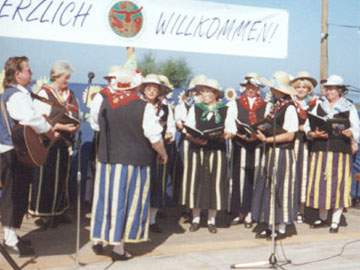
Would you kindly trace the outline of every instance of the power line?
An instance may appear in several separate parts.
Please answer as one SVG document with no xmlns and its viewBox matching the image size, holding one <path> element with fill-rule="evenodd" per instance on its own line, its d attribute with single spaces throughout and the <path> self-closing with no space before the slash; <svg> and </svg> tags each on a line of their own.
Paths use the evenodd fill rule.
<svg viewBox="0 0 360 270">
<path fill-rule="evenodd" d="M 360 25 L 354 25 L 340 24 L 332 23 L 328 23 L 328 25 L 333 26 L 345 28 L 357 29 L 360 30 Z"/>
</svg>

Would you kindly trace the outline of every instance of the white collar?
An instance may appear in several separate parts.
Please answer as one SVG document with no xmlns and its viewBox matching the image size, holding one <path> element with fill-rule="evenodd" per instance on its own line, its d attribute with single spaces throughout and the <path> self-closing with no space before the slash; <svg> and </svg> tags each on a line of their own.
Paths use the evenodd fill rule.
<svg viewBox="0 0 360 270">
<path fill-rule="evenodd" d="M 23 86 L 19 84 L 18 83 L 15 87 L 23 93 L 28 94 L 30 94 L 29 90 L 27 89 Z"/>
</svg>

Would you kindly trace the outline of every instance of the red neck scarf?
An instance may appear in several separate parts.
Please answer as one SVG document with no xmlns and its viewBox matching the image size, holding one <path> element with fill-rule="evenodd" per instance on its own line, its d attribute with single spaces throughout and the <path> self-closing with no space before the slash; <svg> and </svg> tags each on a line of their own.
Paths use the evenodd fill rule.
<svg viewBox="0 0 360 270">
<path fill-rule="evenodd" d="M 308 112 L 312 110 L 315 106 L 317 103 L 317 99 L 318 98 L 314 97 L 309 100 L 308 100 L 307 104 L 307 108 L 304 108 L 299 101 L 295 101 L 295 105 L 299 118 L 304 121 L 306 120 L 308 116 Z"/>
<path fill-rule="evenodd" d="M 292 102 L 292 100 L 288 98 L 281 98 L 277 100 L 268 116 L 269 119 L 273 119 L 278 112 L 280 111 L 290 103 Z"/>
<path fill-rule="evenodd" d="M 266 104 L 264 100 L 260 97 L 258 96 L 256 97 L 253 105 L 251 109 L 250 106 L 248 98 L 246 95 L 241 95 L 238 101 L 239 102 L 241 107 L 242 107 L 247 111 L 249 112 L 249 122 L 250 124 L 254 124 L 257 122 L 257 118 L 256 113 L 259 109 L 263 108 Z"/>
<path fill-rule="evenodd" d="M 107 88 L 105 88 L 101 90 L 102 94 L 107 97 L 107 99 L 112 109 L 116 109 L 122 106 L 126 106 L 127 105 L 131 102 L 139 99 L 141 98 L 137 95 L 136 91 L 121 91 L 111 92 L 111 90 Z"/>
</svg>

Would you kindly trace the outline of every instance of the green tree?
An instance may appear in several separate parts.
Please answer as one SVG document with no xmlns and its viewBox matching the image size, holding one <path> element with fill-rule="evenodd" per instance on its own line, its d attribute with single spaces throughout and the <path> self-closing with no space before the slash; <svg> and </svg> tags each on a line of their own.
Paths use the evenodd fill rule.
<svg viewBox="0 0 360 270">
<path fill-rule="evenodd" d="M 138 68 L 144 77 L 145 76 L 152 73 L 156 73 L 155 74 L 159 72 L 159 68 L 155 58 L 152 53 L 146 53 L 138 64 Z"/>
<path fill-rule="evenodd" d="M 188 65 L 186 61 L 183 59 L 169 59 L 165 61 L 161 63 L 160 62 L 159 69 L 160 73 L 168 77 L 168 78 L 175 88 L 182 87 L 186 87 L 192 73 L 191 69 Z"/>
</svg>

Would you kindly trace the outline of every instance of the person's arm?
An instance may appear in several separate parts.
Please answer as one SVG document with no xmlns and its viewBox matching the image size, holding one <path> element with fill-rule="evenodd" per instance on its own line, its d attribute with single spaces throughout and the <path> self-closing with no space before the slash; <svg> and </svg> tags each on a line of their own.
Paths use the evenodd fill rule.
<svg viewBox="0 0 360 270">
<path fill-rule="evenodd" d="M 154 106 L 148 103 L 147 103 L 145 108 L 142 126 L 144 131 L 144 135 L 150 142 L 152 146 L 152 147 L 157 153 L 160 157 L 163 163 L 167 163 L 168 158 L 167 154 L 162 138 L 162 127 L 158 120 Z"/>
<path fill-rule="evenodd" d="M 172 109 L 168 104 L 169 115 L 168 113 L 167 122 L 167 127 L 165 137 L 165 139 L 169 138 L 170 143 L 171 142 L 175 140 L 176 127 L 175 124 L 174 114 Z"/>
<path fill-rule="evenodd" d="M 51 112 L 51 106 L 48 104 L 37 99 L 34 99 L 33 102 L 34 107 L 39 114 L 45 116 L 49 116 Z M 48 95 L 46 91 L 43 89 L 42 89 L 36 94 L 43 98 L 48 99 Z"/>
<path fill-rule="evenodd" d="M 18 93 L 14 93 L 6 103 L 7 109 L 11 118 L 19 122 L 20 124 L 29 126 L 33 128 L 36 133 L 40 134 L 47 133 L 51 130 L 51 126 L 47 121 L 44 116 L 41 115 L 35 108 L 32 100 L 30 96 L 21 92 L 16 92 Z"/>
<path fill-rule="evenodd" d="M 350 110 L 350 114 L 349 118 L 350 122 L 350 128 L 346 130 L 345 129 L 342 133 L 346 136 L 353 139 L 354 141 L 354 142 L 358 143 L 359 139 L 359 127 L 360 123 L 358 114 L 356 110 L 355 106 L 352 105 Z"/>
<path fill-rule="evenodd" d="M 187 114 L 187 112 L 185 104 L 183 102 L 176 105 L 175 110 L 174 116 L 176 124 L 176 127 L 180 130 L 184 129 L 183 128 L 183 123 L 185 122 Z"/>
<path fill-rule="evenodd" d="M 286 133 L 275 135 L 277 136 L 265 137 L 264 134 L 260 131 L 258 131 L 258 137 L 262 142 L 269 143 L 274 143 L 274 141 L 277 143 L 284 143 L 293 141 L 295 138 L 295 134 L 298 130 L 299 126 L 299 123 L 297 114 L 296 110 L 294 106 L 289 106 L 286 110 L 284 119 L 284 123 L 282 127 L 285 131 L 288 131 Z"/>
<path fill-rule="evenodd" d="M 186 125 L 191 128 L 196 128 L 195 110 L 195 106 L 193 105 L 190 109 L 186 119 L 185 124 Z M 207 144 L 207 140 L 192 137 L 190 134 L 186 133 L 186 138 L 190 141 L 196 144 L 201 145 L 205 145 Z"/>
<path fill-rule="evenodd" d="M 228 110 L 227 108 L 227 113 L 225 121 L 225 131 L 224 129 L 225 135 L 225 139 L 230 139 L 234 136 L 236 135 L 237 131 L 236 121 L 238 112 L 237 108 L 236 103 L 235 101 L 231 101 L 227 104 Z"/>
<path fill-rule="evenodd" d="M 98 131 L 100 130 L 98 122 L 98 118 L 100 109 L 103 101 L 103 97 L 99 92 L 98 95 L 97 93 L 92 101 L 91 100 L 90 107 L 90 113 L 89 122 L 91 127 L 94 131 Z"/>
</svg>

